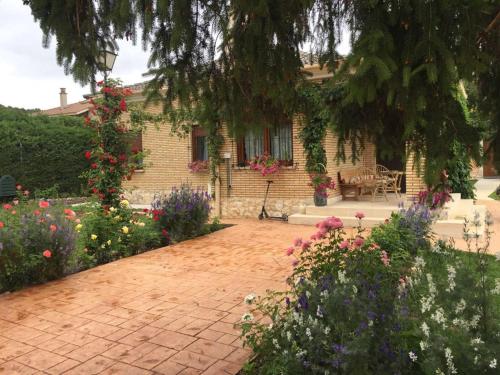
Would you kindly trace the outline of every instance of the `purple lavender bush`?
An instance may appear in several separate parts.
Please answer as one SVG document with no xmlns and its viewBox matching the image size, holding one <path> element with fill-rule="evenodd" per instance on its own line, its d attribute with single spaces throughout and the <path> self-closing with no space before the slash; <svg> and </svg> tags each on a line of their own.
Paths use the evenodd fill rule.
<svg viewBox="0 0 500 375">
<path fill-rule="evenodd" d="M 158 213 L 157 217 L 161 227 L 168 232 L 169 237 L 172 241 L 177 242 L 204 234 L 206 225 L 208 221 L 211 208 L 210 203 L 211 198 L 207 192 L 199 188 L 193 189 L 189 184 L 183 184 L 178 188 L 174 187 L 169 195 L 157 195 L 152 202 L 152 211 Z"/>
</svg>

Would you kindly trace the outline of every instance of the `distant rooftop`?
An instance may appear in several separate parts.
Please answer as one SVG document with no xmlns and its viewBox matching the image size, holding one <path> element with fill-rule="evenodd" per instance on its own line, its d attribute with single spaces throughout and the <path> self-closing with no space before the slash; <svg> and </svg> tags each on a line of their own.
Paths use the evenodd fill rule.
<svg viewBox="0 0 500 375">
<path fill-rule="evenodd" d="M 41 110 L 38 114 L 41 114 L 49 116 L 76 116 L 85 115 L 90 109 L 93 105 L 87 100 L 74 103 L 45 110 Z"/>
</svg>

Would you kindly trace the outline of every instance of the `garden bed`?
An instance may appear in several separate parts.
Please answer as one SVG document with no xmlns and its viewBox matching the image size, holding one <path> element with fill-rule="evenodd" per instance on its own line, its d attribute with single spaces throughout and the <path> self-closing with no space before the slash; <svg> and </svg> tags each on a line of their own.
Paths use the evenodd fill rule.
<svg viewBox="0 0 500 375">
<path fill-rule="evenodd" d="M 156 209 L 138 211 L 131 208 L 127 200 L 121 200 L 117 206 L 103 206 L 97 203 L 79 204 L 68 209 L 63 200 L 48 200 L 34 201 L 21 197 L 0 207 L 0 292 L 16 290 L 28 285 L 39 284 L 119 259 L 139 254 L 147 251 L 207 234 L 227 227 L 214 218 L 210 224 L 208 221 L 210 208 L 208 195 L 200 190 L 193 190 L 186 185 L 167 196 L 163 197 L 154 202 Z"/>
</svg>

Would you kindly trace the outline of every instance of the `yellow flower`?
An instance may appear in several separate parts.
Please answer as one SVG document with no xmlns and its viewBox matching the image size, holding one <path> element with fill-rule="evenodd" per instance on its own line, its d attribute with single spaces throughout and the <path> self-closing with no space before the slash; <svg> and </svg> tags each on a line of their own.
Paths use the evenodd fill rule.
<svg viewBox="0 0 500 375">
<path fill-rule="evenodd" d="M 112 242 L 111 240 L 108 240 L 107 243 L 108 246 L 110 246 Z"/>
<path fill-rule="evenodd" d="M 129 201 L 127 200 L 123 200 L 120 202 L 120 206 L 124 208 L 128 208 L 129 206 Z"/>
<path fill-rule="evenodd" d="M 93 234 L 91 234 L 91 239 L 95 241 L 96 239 L 97 241 L 97 235 Z"/>
<path fill-rule="evenodd" d="M 137 222 L 136 224 L 141 227 L 144 227 L 145 225 L 145 223 L 143 222 Z"/>
<path fill-rule="evenodd" d="M 76 231 L 79 232 L 80 232 L 81 228 L 82 230 L 83 225 L 81 224 L 77 224 L 75 228 Z"/>
<path fill-rule="evenodd" d="M 109 210 L 111 212 L 115 212 L 116 210 L 116 208 L 114 207 L 110 207 Z"/>
<path fill-rule="evenodd" d="M 124 234 L 127 234 L 129 232 L 129 228 L 127 226 L 123 226 L 121 229 Z"/>
<path fill-rule="evenodd" d="M 113 219 L 117 221 L 119 221 L 121 218 L 119 215 L 117 217 L 116 215 Z"/>
</svg>

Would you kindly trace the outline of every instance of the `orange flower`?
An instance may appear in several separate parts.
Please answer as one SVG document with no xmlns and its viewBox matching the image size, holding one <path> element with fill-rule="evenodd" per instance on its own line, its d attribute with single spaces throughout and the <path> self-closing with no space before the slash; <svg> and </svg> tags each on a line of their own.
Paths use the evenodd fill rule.
<svg viewBox="0 0 500 375">
<path fill-rule="evenodd" d="M 47 201 L 40 201 L 39 203 L 39 207 L 42 208 L 48 208 L 49 206 L 49 202 Z"/>
<path fill-rule="evenodd" d="M 52 254 L 50 250 L 48 249 L 47 249 L 41 254 L 46 258 L 51 258 Z"/>
<path fill-rule="evenodd" d="M 4 227 L 5 226 L 3 222 L 1 220 L 0 222 L 0 229 Z"/>
<path fill-rule="evenodd" d="M 50 227 L 49 226 L 51 232 L 53 232 L 57 231 L 57 226 L 55 224 L 51 224 Z"/>
<path fill-rule="evenodd" d="M 41 214 L 40 209 L 39 211 L 38 209 L 34 211 L 34 215 L 36 216 L 40 216 Z"/>
<path fill-rule="evenodd" d="M 11 213 L 13 215 L 17 214 L 16 213 L 16 210 L 12 210 Z"/>
<path fill-rule="evenodd" d="M 64 213 L 69 216 L 76 216 L 76 214 L 73 210 L 69 209 L 64 209 Z"/>
<path fill-rule="evenodd" d="M 10 210 L 12 207 L 12 205 L 8 204 L 4 204 L 3 207 L 5 210 Z"/>
</svg>

